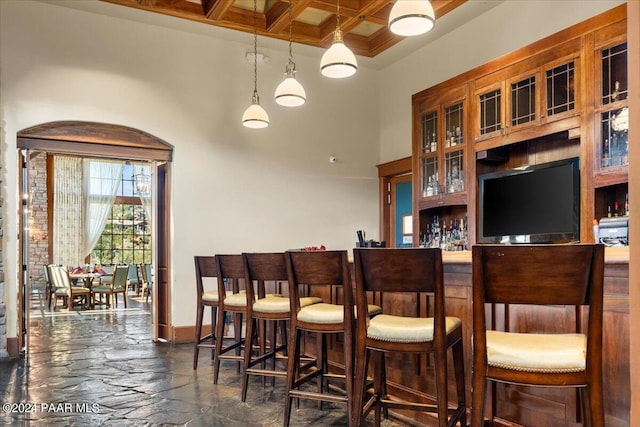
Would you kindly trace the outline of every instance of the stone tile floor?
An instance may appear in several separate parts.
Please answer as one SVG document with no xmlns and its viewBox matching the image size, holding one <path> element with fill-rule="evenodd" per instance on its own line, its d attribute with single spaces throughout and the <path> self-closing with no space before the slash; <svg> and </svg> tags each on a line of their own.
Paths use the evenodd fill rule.
<svg viewBox="0 0 640 427">
<path fill-rule="evenodd" d="M 246 404 L 240 401 L 241 378 L 230 361 L 222 364 L 218 385 L 213 385 L 212 365 L 209 359 L 209 351 L 201 351 L 198 369 L 192 369 L 193 347 L 189 344 L 154 343 L 151 338 L 151 315 L 144 301 L 130 300 L 129 309 L 74 311 L 33 311 L 29 327 L 29 354 L 24 358 L 0 364 L 0 392 L 4 409 L 0 415 L 0 425 L 75 426 L 172 426 L 177 425 L 200 426 L 281 426 L 283 421 L 283 379 L 276 380 L 275 387 L 263 386 L 260 377 L 252 377 Z M 321 411 L 315 402 L 301 400 L 299 410 L 293 409 L 291 422 L 292 426 L 346 426 L 346 412 L 343 405 L 326 403 Z M 411 425 L 393 419 L 383 422 L 388 426 L 404 426 Z M 373 423 L 372 413 L 366 421 Z"/>
</svg>

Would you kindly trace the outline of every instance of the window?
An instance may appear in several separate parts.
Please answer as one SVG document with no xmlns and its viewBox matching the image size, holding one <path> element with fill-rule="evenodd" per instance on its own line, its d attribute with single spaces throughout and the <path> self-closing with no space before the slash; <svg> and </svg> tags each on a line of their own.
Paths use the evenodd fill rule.
<svg viewBox="0 0 640 427">
<path fill-rule="evenodd" d="M 115 264 L 136 264 L 152 262 L 151 228 L 148 204 L 150 193 L 150 166 L 125 164 L 123 169 L 122 179 L 103 231 L 91 254 L 91 263 L 104 265 Z"/>
</svg>

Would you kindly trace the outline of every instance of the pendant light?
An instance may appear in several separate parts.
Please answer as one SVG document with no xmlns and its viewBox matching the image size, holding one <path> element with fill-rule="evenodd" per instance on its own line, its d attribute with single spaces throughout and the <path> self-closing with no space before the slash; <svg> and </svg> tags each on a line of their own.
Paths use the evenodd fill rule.
<svg viewBox="0 0 640 427">
<path fill-rule="evenodd" d="M 254 53 L 253 57 L 254 63 L 254 89 L 252 99 L 252 105 L 246 109 L 242 117 L 242 122 L 245 127 L 252 128 L 266 128 L 269 124 L 269 118 L 267 112 L 260 106 L 257 88 L 257 60 L 258 56 L 257 51 L 257 0 L 254 0 Z"/>
<path fill-rule="evenodd" d="M 435 23 L 435 16 L 433 8 L 429 0 L 397 0 L 393 6 L 389 16 L 388 25 L 391 32 L 401 36 L 414 36 L 426 33 L 434 27 Z"/>
<path fill-rule="evenodd" d="M 356 58 L 352 51 L 344 44 L 342 31 L 340 29 L 340 4 L 339 0 L 337 2 L 336 29 L 334 33 L 334 40 L 332 46 L 326 51 L 322 57 L 320 67 L 322 75 L 332 78 L 343 78 L 351 76 L 355 74 L 357 70 L 357 63 Z"/>
<path fill-rule="evenodd" d="M 290 0 L 288 9 L 289 23 L 289 61 L 286 67 L 285 78 L 277 87 L 275 93 L 275 99 L 278 104 L 287 107 L 295 107 L 303 105 L 306 100 L 306 94 L 303 87 L 295 78 L 296 69 L 292 53 L 292 3 Z"/>
</svg>

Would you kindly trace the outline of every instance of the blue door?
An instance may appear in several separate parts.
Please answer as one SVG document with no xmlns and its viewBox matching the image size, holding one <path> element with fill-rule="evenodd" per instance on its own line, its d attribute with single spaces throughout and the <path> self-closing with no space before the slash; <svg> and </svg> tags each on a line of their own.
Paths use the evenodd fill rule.
<svg viewBox="0 0 640 427">
<path fill-rule="evenodd" d="M 394 206 L 395 216 L 394 224 L 395 230 L 395 247 L 399 248 L 406 247 L 412 247 L 412 184 L 411 180 L 394 181 L 392 184 L 395 191 L 395 202 Z"/>
</svg>

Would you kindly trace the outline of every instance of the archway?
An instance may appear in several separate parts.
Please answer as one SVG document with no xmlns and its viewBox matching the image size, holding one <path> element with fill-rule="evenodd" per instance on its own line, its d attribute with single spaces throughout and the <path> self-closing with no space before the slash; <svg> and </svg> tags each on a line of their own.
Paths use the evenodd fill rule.
<svg viewBox="0 0 640 427">
<path fill-rule="evenodd" d="M 78 156 L 150 161 L 154 165 L 153 222 L 152 240 L 154 257 L 153 316 L 153 340 L 170 339 L 171 312 L 170 287 L 170 217 L 170 169 L 173 153 L 173 146 L 159 138 L 137 129 L 119 125 L 93 122 L 71 121 L 58 121 L 41 124 L 19 131 L 17 135 L 19 174 L 18 182 L 23 194 L 29 191 L 29 176 L 23 171 L 28 170 L 30 153 L 41 152 L 52 154 L 66 154 Z M 19 348 L 26 346 L 26 321 L 25 317 L 28 274 L 28 263 L 25 263 L 25 218 L 24 214 L 25 204 L 20 204 L 19 209 L 19 259 L 22 264 L 18 295 L 20 303 L 19 320 L 23 333 L 20 338 Z"/>
</svg>

